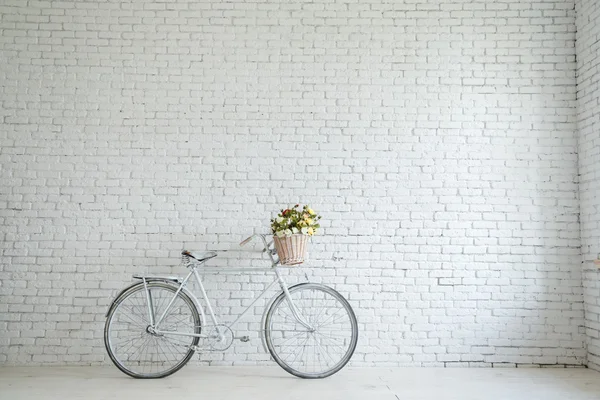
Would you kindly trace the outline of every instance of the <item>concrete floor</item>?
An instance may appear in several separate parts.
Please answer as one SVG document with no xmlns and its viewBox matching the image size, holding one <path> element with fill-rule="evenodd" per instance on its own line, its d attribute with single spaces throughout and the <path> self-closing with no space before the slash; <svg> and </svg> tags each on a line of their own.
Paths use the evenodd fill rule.
<svg viewBox="0 0 600 400">
<path fill-rule="evenodd" d="M 303 380 L 290 376 L 277 367 L 198 367 L 188 366 L 172 376 L 159 380 L 137 380 L 127 377 L 113 367 L 0 367 L 0 400 L 38 399 L 51 400 L 145 399 L 208 399 L 212 400 L 225 399 L 308 399 L 312 400 L 355 399 L 367 400 L 374 399 L 407 400 L 419 399 L 470 400 L 537 400 L 600 400 L 600 373 L 585 369 L 534 369 L 438 368 L 348 368 L 329 378 L 322 380 Z"/>
</svg>

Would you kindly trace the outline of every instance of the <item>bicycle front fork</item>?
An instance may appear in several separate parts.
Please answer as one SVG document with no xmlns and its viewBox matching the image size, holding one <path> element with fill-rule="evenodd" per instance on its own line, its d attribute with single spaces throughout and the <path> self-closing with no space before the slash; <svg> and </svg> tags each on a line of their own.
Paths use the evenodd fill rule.
<svg viewBox="0 0 600 400">
<path fill-rule="evenodd" d="M 301 325 L 308 329 L 309 332 L 314 332 L 315 328 L 302 316 L 297 308 L 294 303 L 292 299 L 286 284 L 280 275 L 278 269 L 274 268 L 280 286 L 286 297 L 287 302 L 294 317 Z"/>
</svg>

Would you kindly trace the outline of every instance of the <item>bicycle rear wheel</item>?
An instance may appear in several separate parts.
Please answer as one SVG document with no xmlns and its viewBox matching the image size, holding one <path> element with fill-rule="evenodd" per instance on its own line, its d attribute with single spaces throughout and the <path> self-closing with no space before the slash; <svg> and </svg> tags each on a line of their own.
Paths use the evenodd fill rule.
<svg viewBox="0 0 600 400">
<path fill-rule="evenodd" d="M 151 325 L 149 319 L 147 295 L 142 282 L 132 287 L 116 299 L 107 317 L 104 334 L 105 347 L 113 363 L 123 372 L 135 378 L 161 378 L 174 373 L 184 366 L 194 354 L 194 347 L 199 341 L 198 337 L 152 333 Z M 160 330 L 184 333 L 201 333 L 201 319 L 194 303 L 185 293 L 180 292 L 175 299 L 170 310 L 161 323 Z M 147 282 L 151 307 L 156 320 L 160 317 L 177 291 L 177 287 L 161 282 Z"/>
<path fill-rule="evenodd" d="M 308 283 L 290 287 L 289 292 L 298 313 L 314 328 L 310 331 L 294 317 L 284 292 L 273 302 L 265 320 L 265 340 L 270 353 L 276 362 L 289 373 L 302 378 L 324 378 L 334 374 L 343 368 L 351 358 L 357 345 L 358 335 L 357 321 L 354 312 L 345 298 L 332 288 L 318 284 Z"/>
</svg>

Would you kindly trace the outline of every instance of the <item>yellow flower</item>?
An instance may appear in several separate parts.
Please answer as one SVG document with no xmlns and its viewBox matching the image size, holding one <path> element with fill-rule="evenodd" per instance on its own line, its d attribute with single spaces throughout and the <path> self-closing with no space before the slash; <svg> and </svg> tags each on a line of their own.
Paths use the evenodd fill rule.
<svg viewBox="0 0 600 400">
<path fill-rule="evenodd" d="M 306 220 L 307 225 L 308 224 L 309 225 L 313 224 L 313 220 L 309 218 Z"/>
<path fill-rule="evenodd" d="M 307 208 L 307 212 L 311 215 L 315 215 L 315 211 L 311 208 L 309 208 L 311 207 Z"/>
<path fill-rule="evenodd" d="M 312 236 L 314 233 L 314 231 L 312 227 L 309 227 L 307 233 L 308 231 L 308 234 Z"/>
</svg>

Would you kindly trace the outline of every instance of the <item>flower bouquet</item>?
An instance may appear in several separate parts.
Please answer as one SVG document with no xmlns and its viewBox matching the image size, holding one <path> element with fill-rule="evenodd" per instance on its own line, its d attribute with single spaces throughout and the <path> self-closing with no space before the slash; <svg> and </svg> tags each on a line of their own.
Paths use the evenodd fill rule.
<svg viewBox="0 0 600 400">
<path fill-rule="evenodd" d="M 301 208 L 297 203 L 294 207 L 283 210 L 275 218 L 271 220 L 271 227 L 274 238 L 274 242 L 281 264 L 288 265 L 292 265 L 301 264 L 304 260 L 306 254 L 308 238 L 316 234 L 320 228 L 319 221 L 322 218 L 314 212 L 309 206 L 305 205 Z"/>
</svg>

